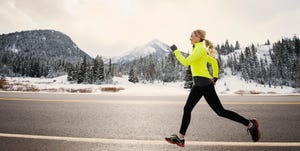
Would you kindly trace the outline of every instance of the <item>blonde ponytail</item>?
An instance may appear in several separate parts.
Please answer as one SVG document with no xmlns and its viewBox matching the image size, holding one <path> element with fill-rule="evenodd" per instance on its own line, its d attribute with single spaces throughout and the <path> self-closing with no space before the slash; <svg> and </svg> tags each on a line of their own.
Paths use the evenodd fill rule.
<svg viewBox="0 0 300 151">
<path fill-rule="evenodd" d="M 205 42 L 205 46 L 206 44 L 208 54 L 213 57 L 217 57 L 218 53 L 215 49 L 211 41 L 210 41 L 206 39 L 204 40 Z"/>
<path fill-rule="evenodd" d="M 210 41 L 206 39 L 205 40 L 206 34 L 207 33 L 203 30 L 199 29 L 197 30 L 196 31 L 195 29 L 194 34 L 200 38 L 200 42 L 205 41 L 205 46 L 206 44 L 208 54 L 213 57 L 216 57 L 218 53 L 217 52 L 214 48 L 214 47 L 211 41 Z"/>
</svg>

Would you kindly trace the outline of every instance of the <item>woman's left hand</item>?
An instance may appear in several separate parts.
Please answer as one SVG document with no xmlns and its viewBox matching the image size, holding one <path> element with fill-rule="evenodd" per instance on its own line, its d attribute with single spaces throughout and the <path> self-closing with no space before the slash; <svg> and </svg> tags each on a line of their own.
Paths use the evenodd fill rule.
<svg viewBox="0 0 300 151">
<path fill-rule="evenodd" d="M 219 78 L 215 78 L 215 76 L 212 80 L 213 84 L 215 85 L 218 79 Z"/>
<path fill-rule="evenodd" d="M 170 48 L 173 52 L 178 49 L 176 45 L 172 45 Z"/>
</svg>

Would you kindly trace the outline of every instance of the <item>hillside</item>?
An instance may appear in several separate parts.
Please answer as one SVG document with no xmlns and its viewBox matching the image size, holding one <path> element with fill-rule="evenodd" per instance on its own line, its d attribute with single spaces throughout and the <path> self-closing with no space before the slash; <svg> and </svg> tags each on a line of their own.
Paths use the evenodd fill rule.
<svg viewBox="0 0 300 151">
<path fill-rule="evenodd" d="M 6 34 L 0 35 L 0 53 L 7 53 L 11 52 L 15 54 L 22 55 L 26 55 L 30 56 L 32 55 L 39 58 L 52 57 L 60 58 L 64 58 L 68 61 L 77 61 L 84 56 L 90 57 L 84 52 L 72 41 L 70 37 L 58 31 L 50 30 L 34 30 L 30 31 L 25 31 Z"/>
<path fill-rule="evenodd" d="M 226 55 L 220 55 L 219 60 L 221 68 L 221 76 L 226 76 L 229 74 L 223 69 L 229 68 L 232 75 L 240 77 L 248 82 L 254 82 L 265 85 L 270 86 L 290 86 L 295 88 L 300 86 L 299 84 L 300 78 L 300 41 L 298 37 L 294 36 L 293 38 L 284 38 L 281 40 L 272 44 L 256 45 L 250 45 L 250 46 L 232 51 Z"/>
<path fill-rule="evenodd" d="M 92 58 L 83 51 L 72 41 L 70 37 L 58 31 L 50 30 L 33 30 L 31 31 L 25 31 L 6 34 L 0 35 L 0 74 L 4 75 L 15 76 L 29 76 L 34 77 L 47 76 L 50 74 L 57 72 L 63 72 L 66 64 L 71 63 L 76 63 L 81 61 L 84 56 L 89 60 Z M 31 70 L 37 70 L 34 74 Z"/>
</svg>

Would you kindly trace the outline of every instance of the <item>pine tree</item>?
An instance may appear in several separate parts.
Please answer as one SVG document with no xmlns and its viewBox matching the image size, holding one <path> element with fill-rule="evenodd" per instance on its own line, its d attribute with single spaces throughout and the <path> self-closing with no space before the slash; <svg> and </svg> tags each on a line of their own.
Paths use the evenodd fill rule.
<svg viewBox="0 0 300 151">
<path fill-rule="evenodd" d="M 108 69 L 105 76 L 105 82 L 109 84 L 111 84 L 113 81 L 113 66 L 110 58 L 109 61 Z"/>
<path fill-rule="evenodd" d="M 109 66 L 108 73 L 112 78 L 113 76 L 113 67 L 112 62 L 110 57 L 109 62 Z"/>
<path fill-rule="evenodd" d="M 97 75 L 97 81 L 98 79 L 101 83 L 104 79 L 104 63 L 102 57 L 99 57 L 98 59 L 98 63 L 99 67 L 98 65 L 98 71 L 96 77 Z"/>
<path fill-rule="evenodd" d="M 265 44 L 266 45 L 270 45 L 270 43 L 269 38 Z"/>
<path fill-rule="evenodd" d="M 297 79 L 295 83 L 296 83 L 296 87 L 300 88 L 300 60 L 298 61 L 297 74 Z"/>
<path fill-rule="evenodd" d="M 135 83 L 134 82 L 134 72 L 132 68 L 129 73 L 129 77 L 128 81 L 131 82 Z"/>
<path fill-rule="evenodd" d="M 233 52 L 235 49 L 231 43 L 230 46 L 229 53 Z"/>
<path fill-rule="evenodd" d="M 260 84 L 265 84 L 267 75 L 266 71 L 265 66 L 262 59 L 260 61 L 260 72 L 256 73 L 259 74 L 257 80 L 258 80 Z"/>
<path fill-rule="evenodd" d="M 75 79 L 74 80 L 75 67 L 74 69 L 73 65 L 70 65 L 67 70 L 69 71 L 67 71 L 68 73 L 67 80 L 70 81 L 74 81 Z"/>
<path fill-rule="evenodd" d="M 93 65 L 92 69 L 93 75 L 93 82 L 97 82 L 95 83 L 99 84 L 102 82 L 103 82 L 104 78 L 104 63 L 102 58 L 98 56 L 96 56 L 96 57 L 93 61 Z"/>
<path fill-rule="evenodd" d="M 296 83 L 296 87 L 300 88 L 300 39 L 298 37 L 294 36 L 293 39 L 295 47 L 294 50 L 295 48 L 295 53 L 297 57 L 296 62 L 297 63 L 296 72 L 297 79 L 295 83 Z"/>
<path fill-rule="evenodd" d="M 247 64 L 245 59 L 244 54 L 245 53 L 241 52 L 239 62 L 240 66 L 240 70 L 241 74 L 244 79 L 247 79 L 248 73 L 246 67 L 247 69 L 246 64 Z"/>
<path fill-rule="evenodd" d="M 87 73 L 86 79 L 87 77 L 86 81 L 90 84 L 96 83 L 95 82 L 95 78 L 93 72 L 93 66 L 88 66 Z"/>
<path fill-rule="evenodd" d="M 295 47 L 295 53 L 297 54 L 297 58 L 299 61 L 300 57 L 300 39 L 298 37 L 294 36 L 293 39 Z"/>
<path fill-rule="evenodd" d="M 147 72 L 147 75 L 146 80 L 151 82 L 152 83 L 154 82 L 156 73 L 155 67 L 154 58 L 151 54 L 148 58 L 147 56 L 147 61 L 146 65 L 147 64 L 146 68 Z"/>
<path fill-rule="evenodd" d="M 230 45 L 227 39 L 225 42 L 225 47 L 224 45 L 225 49 L 225 54 L 229 54 L 230 52 Z"/>
<path fill-rule="evenodd" d="M 240 45 L 238 41 L 237 40 L 235 46 L 234 50 L 236 50 L 240 49 Z"/>
<path fill-rule="evenodd" d="M 224 45 L 221 45 L 220 50 L 220 52 L 219 50 L 220 54 L 225 55 L 227 54 L 226 49 Z"/>
<path fill-rule="evenodd" d="M 217 59 L 219 67 L 219 73 L 221 76 L 224 72 L 225 66 L 222 60 L 222 59 L 221 55 L 218 55 L 218 59 Z"/>
<path fill-rule="evenodd" d="M 80 69 L 78 75 L 78 81 L 77 81 L 79 84 L 86 81 L 87 77 L 86 79 L 87 69 L 87 63 L 85 55 L 83 58 L 83 62 L 81 64 Z"/>
<path fill-rule="evenodd" d="M 79 63 L 77 64 L 76 64 L 74 69 L 73 76 L 73 81 L 76 81 L 78 84 L 78 81 L 79 77 L 78 79 L 79 75 L 80 65 Z"/>
<path fill-rule="evenodd" d="M 166 56 L 166 61 L 163 71 L 163 82 L 171 82 L 175 81 L 176 77 L 176 74 L 174 73 L 175 69 L 175 60 L 173 52 L 171 52 L 167 55 L 169 56 Z"/>
<path fill-rule="evenodd" d="M 219 44 L 216 44 L 218 45 L 214 48 L 218 51 L 220 51 L 220 49 L 221 49 Z"/>
<path fill-rule="evenodd" d="M 134 83 L 138 83 L 139 82 L 137 77 L 136 77 L 133 69 L 131 69 L 129 73 L 129 77 L 128 81 Z"/>
<path fill-rule="evenodd" d="M 257 80 L 259 72 L 259 62 L 256 54 L 257 52 L 257 48 L 253 45 L 252 44 L 251 51 L 251 60 L 250 58 L 251 64 L 251 69 L 250 73 L 251 73 L 250 79 L 255 80 Z"/>
<path fill-rule="evenodd" d="M 193 82 L 191 70 L 190 66 L 186 68 L 186 72 L 184 80 L 185 80 L 184 87 L 186 89 L 191 89 L 193 85 Z"/>
<path fill-rule="evenodd" d="M 93 59 L 93 63 L 92 70 L 93 80 L 92 81 L 94 82 L 98 80 L 97 77 L 99 65 L 98 60 L 99 55 L 98 57 L 97 55 L 95 59 Z"/>
</svg>

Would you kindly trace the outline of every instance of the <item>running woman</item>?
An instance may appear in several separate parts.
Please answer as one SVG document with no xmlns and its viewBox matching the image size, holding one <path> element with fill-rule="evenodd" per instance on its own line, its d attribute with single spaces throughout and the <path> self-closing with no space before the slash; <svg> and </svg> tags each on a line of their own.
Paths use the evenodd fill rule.
<svg viewBox="0 0 300 151">
<path fill-rule="evenodd" d="M 212 44 L 209 40 L 205 39 L 206 33 L 204 30 L 196 30 L 192 32 L 190 39 L 191 43 L 193 46 L 192 52 L 186 59 L 177 48 L 175 44 L 170 47 L 174 53 L 178 61 L 184 66 L 191 66 L 191 69 L 194 83 L 186 102 L 182 119 L 181 127 L 178 135 L 175 134 L 165 138 L 166 141 L 172 144 L 176 144 L 181 147 L 184 147 L 185 143 L 185 139 L 184 138 L 191 119 L 191 113 L 197 102 L 201 99 L 202 95 L 211 108 L 215 111 L 217 115 L 245 125 L 250 133 L 253 141 L 256 142 L 260 139 L 260 132 L 258 128 L 258 122 L 255 118 L 251 119 L 247 119 L 236 113 L 232 111 L 224 109 L 219 99 L 214 86 L 217 81 L 218 77 L 218 62 L 214 57 L 217 53 Z M 210 63 L 212 65 L 213 73 L 213 78 L 210 74 L 207 68 L 207 63 Z"/>
</svg>

